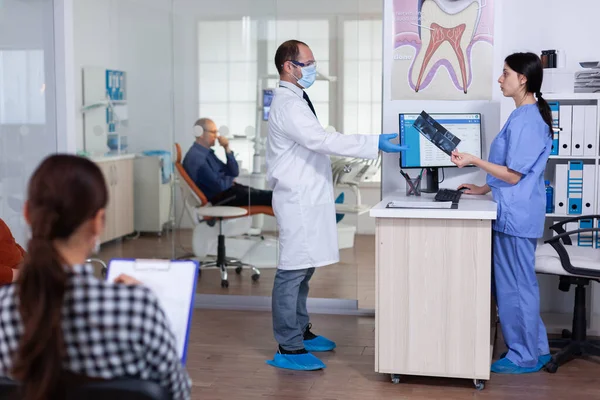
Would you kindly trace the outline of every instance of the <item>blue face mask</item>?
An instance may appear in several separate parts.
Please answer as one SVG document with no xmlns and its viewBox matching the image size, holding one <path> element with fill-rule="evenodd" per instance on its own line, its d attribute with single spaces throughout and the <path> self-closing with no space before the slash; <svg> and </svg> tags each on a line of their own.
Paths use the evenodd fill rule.
<svg viewBox="0 0 600 400">
<path fill-rule="evenodd" d="M 316 69 L 316 65 L 312 65 L 304 67 L 301 68 L 302 73 L 302 77 L 300 79 L 296 78 L 297 79 L 297 83 L 305 89 L 307 89 L 315 82 L 317 73 Z"/>
</svg>

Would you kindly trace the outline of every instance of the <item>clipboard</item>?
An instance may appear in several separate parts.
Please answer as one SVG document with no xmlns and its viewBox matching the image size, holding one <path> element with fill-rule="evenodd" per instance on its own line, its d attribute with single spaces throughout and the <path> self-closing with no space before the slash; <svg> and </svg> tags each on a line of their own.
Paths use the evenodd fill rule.
<svg viewBox="0 0 600 400">
<path fill-rule="evenodd" d="M 177 350 L 183 366 L 186 364 L 189 335 L 194 305 L 199 266 L 198 262 L 189 260 L 181 261 L 150 259 L 112 259 L 107 268 L 106 281 L 112 282 L 121 274 L 126 274 L 142 282 L 146 286 L 153 291 L 165 313 L 171 329 L 175 335 Z"/>
</svg>

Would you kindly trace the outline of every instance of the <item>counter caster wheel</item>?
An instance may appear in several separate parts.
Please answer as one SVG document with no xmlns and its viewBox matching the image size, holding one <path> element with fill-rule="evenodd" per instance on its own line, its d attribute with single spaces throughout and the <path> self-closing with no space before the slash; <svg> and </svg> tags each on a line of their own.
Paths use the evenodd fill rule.
<svg viewBox="0 0 600 400">
<path fill-rule="evenodd" d="M 258 281 L 260 277 L 260 274 L 253 274 L 251 277 L 254 282 Z"/>
<path fill-rule="evenodd" d="M 241 274 L 242 270 L 242 269 L 243 268 L 238 266 L 235 270 L 236 274 L 239 274 L 237 275 Z"/>
<path fill-rule="evenodd" d="M 480 391 L 484 389 L 485 388 L 485 384 L 484 381 L 475 379 L 474 382 L 474 383 L 476 390 Z"/>
<path fill-rule="evenodd" d="M 396 374 L 392 374 L 391 377 L 391 382 L 394 384 L 399 384 L 400 382 L 400 375 Z"/>
<path fill-rule="evenodd" d="M 221 283 L 221 287 L 224 288 L 228 288 L 229 286 L 229 282 L 226 280 L 222 280 Z"/>
<path fill-rule="evenodd" d="M 558 364 L 552 360 L 545 365 L 544 369 L 549 373 L 556 373 L 558 369 Z"/>
</svg>

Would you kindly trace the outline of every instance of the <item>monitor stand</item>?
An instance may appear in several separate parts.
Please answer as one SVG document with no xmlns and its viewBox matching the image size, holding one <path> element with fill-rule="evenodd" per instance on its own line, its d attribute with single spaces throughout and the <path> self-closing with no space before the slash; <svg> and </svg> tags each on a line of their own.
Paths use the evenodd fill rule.
<svg viewBox="0 0 600 400">
<path fill-rule="evenodd" d="M 437 193 L 439 189 L 439 179 L 438 168 L 433 167 L 435 168 L 426 168 L 426 186 L 427 188 L 422 190 L 422 192 L 427 193 Z"/>
</svg>

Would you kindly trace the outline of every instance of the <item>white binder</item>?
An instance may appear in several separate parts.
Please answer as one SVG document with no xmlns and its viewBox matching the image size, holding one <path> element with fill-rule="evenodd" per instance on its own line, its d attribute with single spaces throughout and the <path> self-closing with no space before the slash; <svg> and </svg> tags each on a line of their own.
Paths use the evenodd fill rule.
<svg viewBox="0 0 600 400">
<path fill-rule="evenodd" d="M 596 141 L 597 113 L 597 107 L 593 105 L 586 105 L 588 106 L 583 106 L 584 110 L 584 153 L 585 156 L 595 156 L 597 147 Z"/>
<path fill-rule="evenodd" d="M 566 215 L 567 213 L 567 192 L 568 170 L 568 166 L 565 164 L 557 164 L 555 168 L 555 214 Z"/>
<path fill-rule="evenodd" d="M 593 205 L 594 205 L 595 179 L 595 164 L 585 164 L 583 168 L 583 185 L 582 208 L 582 215 L 593 214 L 594 209 Z"/>
<path fill-rule="evenodd" d="M 560 116 L 560 126 L 561 130 L 559 134 L 559 147 L 558 154 L 567 156 L 572 154 L 571 153 L 572 127 L 572 118 L 573 106 L 569 105 L 561 105 L 559 114 Z"/>
<path fill-rule="evenodd" d="M 573 106 L 572 121 L 572 144 L 571 155 L 578 156 L 584 156 L 584 142 L 585 120 L 585 106 L 575 105 L 577 106 Z"/>
<path fill-rule="evenodd" d="M 579 224 L 576 222 L 570 222 L 566 224 L 565 225 L 565 231 L 568 232 L 574 231 L 579 229 Z M 578 234 L 573 234 L 569 236 L 572 242 L 572 245 L 577 246 L 578 244 Z"/>
</svg>

